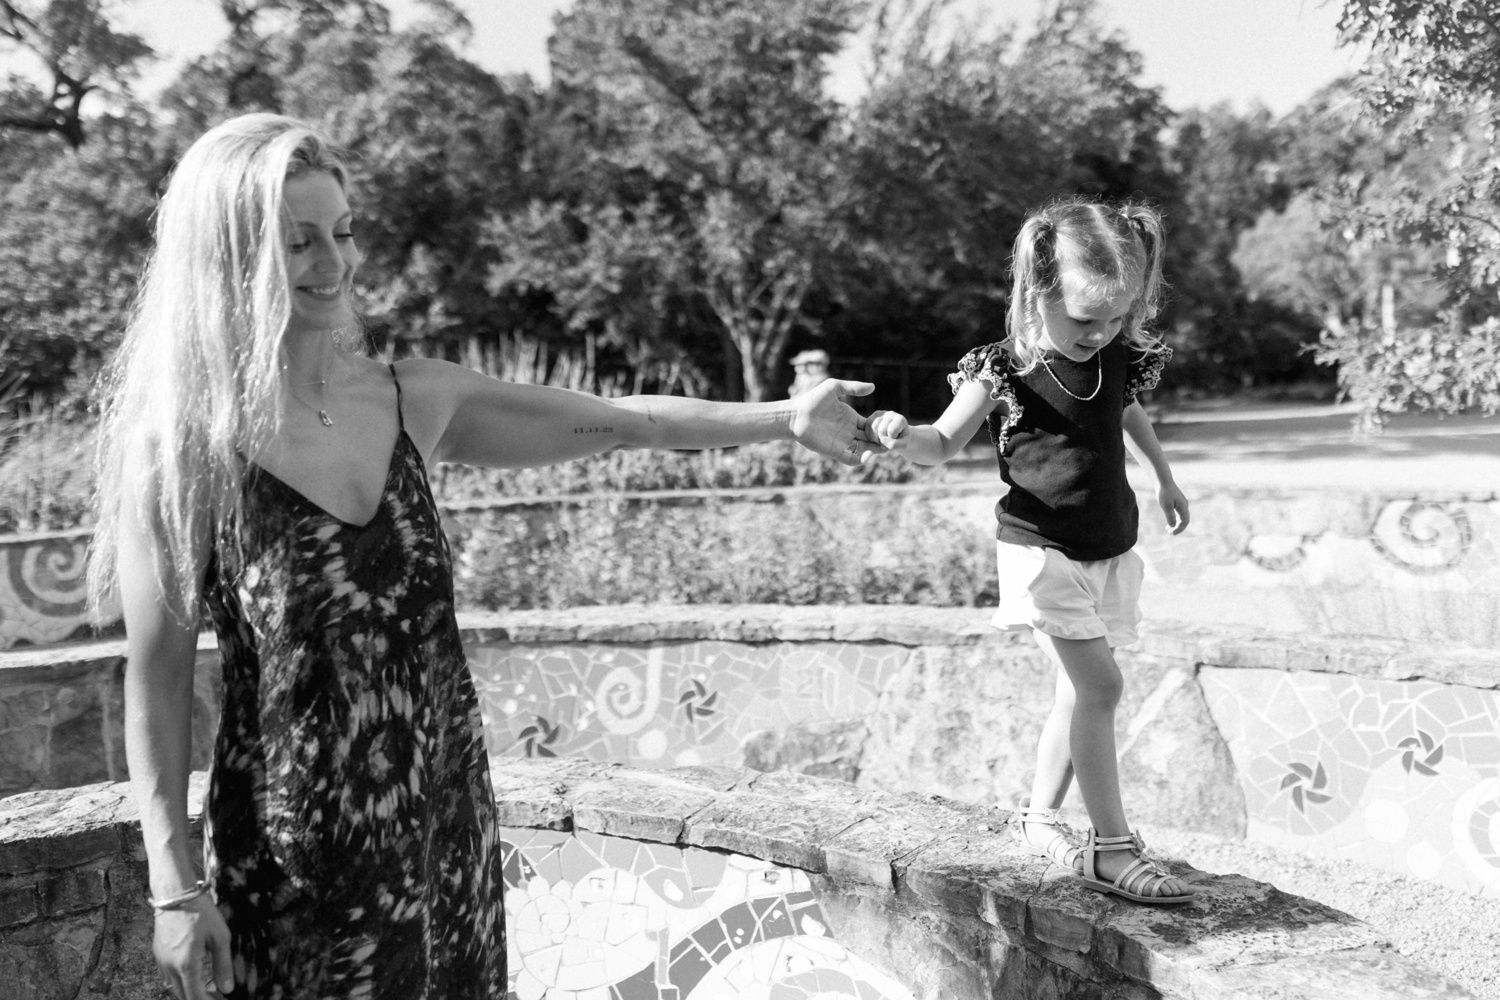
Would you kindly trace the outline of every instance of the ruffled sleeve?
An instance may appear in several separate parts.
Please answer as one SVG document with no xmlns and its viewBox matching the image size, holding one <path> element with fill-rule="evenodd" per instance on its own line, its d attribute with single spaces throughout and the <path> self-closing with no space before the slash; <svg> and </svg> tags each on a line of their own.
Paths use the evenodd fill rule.
<svg viewBox="0 0 1500 1000">
<path fill-rule="evenodd" d="M 989 399 L 1004 403 L 1005 413 L 998 421 L 993 413 L 987 420 L 998 451 L 1004 454 L 1010 432 L 1020 422 L 1022 410 L 1010 381 L 1010 357 L 999 342 L 970 350 L 959 362 L 957 371 L 948 376 L 950 387 L 955 396 L 964 384 L 970 382 L 988 382 Z"/>
<path fill-rule="evenodd" d="M 1157 386 L 1166 363 L 1171 359 L 1173 353 L 1170 348 L 1164 347 L 1157 352 L 1147 353 L 1131 351 L 1128 363 L 1126 382 L 1122 405 L 1127 407 L 1134 403 L 1139 393 L 1151 390 Z"/>
</svg>

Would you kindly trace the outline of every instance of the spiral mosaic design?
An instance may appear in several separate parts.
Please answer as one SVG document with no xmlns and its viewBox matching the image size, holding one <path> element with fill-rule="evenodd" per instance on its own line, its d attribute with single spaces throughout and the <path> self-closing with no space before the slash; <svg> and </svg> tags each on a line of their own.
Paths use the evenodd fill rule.
<svg viewBox="0 0 1500 1000">
<path fill-rule="evenodd" d="M 1375 520 L 1371 534 L 1372 545 L 1388 560 L 1412 573 L 1436 573 L 1448 570 L 1462 562 L 1473 547 L 1474 531 L 1468 513 L 1460 505 L 1422 501 L 1396 501 L 1385 506 Z"/>
<path fill-rule="evenodd" d="M 86 602 L 86 564 L 87 538 L 59 537 L 42 539 L 26 545 L 8 545 L 4 547 L 7 580 L 14 595 L 28 608 L 40 615 L 55 618 L 70 618 L 84 614 Z"/>
</svg>

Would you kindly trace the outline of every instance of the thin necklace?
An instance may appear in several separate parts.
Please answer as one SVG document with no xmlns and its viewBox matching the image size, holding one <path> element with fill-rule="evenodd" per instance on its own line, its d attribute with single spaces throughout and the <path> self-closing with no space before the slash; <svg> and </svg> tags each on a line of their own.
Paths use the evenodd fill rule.
<svg viewBox="0 0 1500 1000">
<path fill-rule="evenodd" d="M 1098 351 L 1095 355 L 1098 369 L 1098 376 L 1095 389 L 1087 396 L 1079 396 L 1067 388 L 1051 368 L 1044 356 L 1039 358 L 1044 368 L 1062 391 L 1072 398 L 1079 401 L 1090 401 L 1096 397 L 1102 387 L 1102 360 Z"/>
<path fill-rule="evenodd" d="M 330 428 L 334 425 L 325 407 L 316 407 L 302 399 L 298 394 L 292 391 L 294 387 L 309 386 L 318 386 L 320 396 L 326 397 L 326 387 L 328 379 L 323 379 L 298 383 L 284 383 L 288 393 L 298 402 L 316 412 L 322 425 Z"/>
</svg>

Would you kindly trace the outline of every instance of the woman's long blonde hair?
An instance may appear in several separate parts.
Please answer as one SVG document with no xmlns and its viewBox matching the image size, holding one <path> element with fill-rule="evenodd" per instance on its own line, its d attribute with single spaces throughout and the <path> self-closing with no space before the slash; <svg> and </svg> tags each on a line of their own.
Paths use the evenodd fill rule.
<svg viewBox="0 0 1500 1000">
<path fill-rule="evenodd" d="M 276 432 L 282 380 L 279 349 L 292 310 L 285 251 L 287 237 L 283 193 L 287 178 L 310 171 L 325 171 L 347 187 L 347 168 L 329 144 L 301 121 L 258 112 L 224 122 L 200 137 L 179 160 L 156 212 L 154 247 L 145 267 L 121 349 L 100 383 L 101 411 L 95 527 L 90 564 L 89 598 L 96 615 L 116 592 L 122 515 L 129 503 L 136 522 L 155 532 L 162 545 L 158 566 L 162 588 L 179 620 L 195 621 L 206 548 L 227 535 L 239 516 L 246 458 L 258 453 Z"/>
<path fill-rule="evenodd" d="M 1076 197 L 1052 202 L 1028 216 L 1015 240 L 1012 259 L 1013 286 L 1007 313 L 1007 332 L 1013 350 L 1026 372 L 1034 368 L 1044 352 L 1039 343 L 1041 303 L 1048 297 L 1060 295 L 1062 268 L 1069 267 L 1088 282 L 1090 292 L 1104 298 L 1123 288 L 1137 293 L 1119 335 L 1139 353 L 1159 353 L 1165 346 L 1145 325 L 1157 315 L 1165 286 L 1162 277 L 1164 227 L 1159 212 L 1147 206 L 1130 202 L 1118 207 Z"/>
</svg>

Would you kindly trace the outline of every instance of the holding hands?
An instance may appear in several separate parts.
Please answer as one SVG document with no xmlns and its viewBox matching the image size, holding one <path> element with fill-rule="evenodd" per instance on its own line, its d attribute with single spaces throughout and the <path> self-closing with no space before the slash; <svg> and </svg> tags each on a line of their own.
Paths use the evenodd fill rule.
<svg viewBox="0 0 1500 1000">
<path fill-rule="evenodd" d="M 870 429 L 873 418 L 865 419 L 844 401 L 850 396 L 864 396 L 874 391 L 873 383 L 828 379 L 815 387 L 799 394 L 792 399 L 793 410 L 790 425 L 793 438 L 804 447 L 847 465 L 859 465 L 877 453 L 888 449 Z"/>
<path fill-rule="evenodd" d="M 867 432 L 871 438 L 879 442 L 884 449 L 894 452 L 903 451 L 909 442 L 910 424 L 904 416 L 894 411 L 877 411 L 868 419 Z"/>
</svg>

